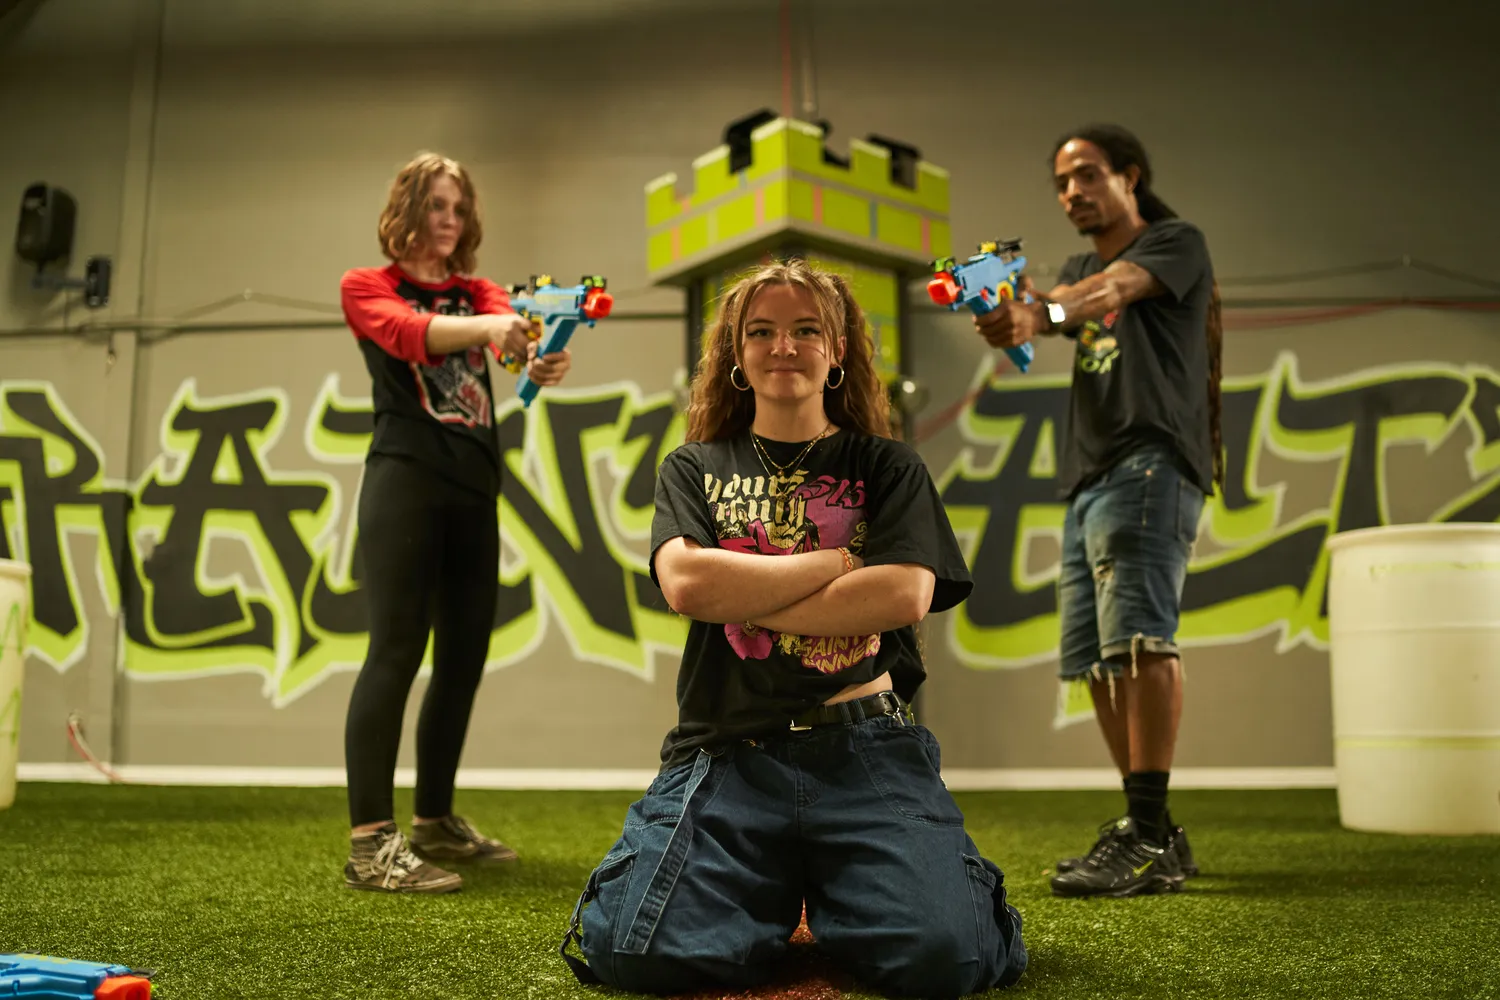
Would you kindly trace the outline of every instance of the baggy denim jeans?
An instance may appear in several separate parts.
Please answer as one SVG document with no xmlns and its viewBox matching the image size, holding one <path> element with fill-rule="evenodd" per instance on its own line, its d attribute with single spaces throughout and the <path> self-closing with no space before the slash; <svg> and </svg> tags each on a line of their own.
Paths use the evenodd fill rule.
<svg viewBox="0 0 1500 1000">
<path fill-rule="evenodd" d="M 867 987 L 900 996 L 954 997 L 1016 982 L 1028 965 L 1020 914 L 1007 902 L 1003 872 L 967 836 L 961 811 L 940 779 L 939 747 L 932 733 L 901 714 L 793 731 L 698 752 L 694 760 L 662 771 L 627 813 L 622 834 L 590 876 L 577 905 L 561 952 L 579 979 L 651 994 L 753 988 L 771 979 L 806 906 L 809 928 L 820 949 Z M 588 964 L 567 952 L 575 940 Z"/>
<path fill-rule="evenodd" d="M 1140 652 L 1178 655 L 1177 635 L 1182 595 L 1206 497 L 1180 470 L 1169 448 L 1154 445 L 1133 451 L 1072 499 L 1065 513 L 1058 592 L 1060 626 L 1059 673 L 1062 680 L 1111 679 L 1135 661 Z"/>
</svg>

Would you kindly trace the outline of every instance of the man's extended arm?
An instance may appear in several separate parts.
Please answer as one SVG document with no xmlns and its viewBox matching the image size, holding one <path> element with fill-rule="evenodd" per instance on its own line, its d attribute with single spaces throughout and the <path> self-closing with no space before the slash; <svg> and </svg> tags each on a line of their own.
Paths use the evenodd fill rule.
<svg viewBox="0 0 1500 1000">
<path fill-rule="evenodd" d="M 996 308 L 974 318 L 975 328 L 991 346 L 1002 348 L 1015 346 L 1047 333 L 1063 333 L 1136 301 L 1167 292 L 1166 287 L 1145 268 L 1125 260 L 1116 260 L 1101 272 L 1071 284 L 1058 285 L 1046 294 L 1038 293 L 1028 282 L 1022 286 L 1035 300 L 1029 303 L 1019 299 L 1008 300 Z M 1055 328 L 1049 323 L 1047 301 L 1058 302 L 1063 308 L 1066 319 Z"/>
<path fill-rule="evenodd" d="M 1166 287 L 1147 270 L 1129 261 L 1116 260 L 1099 273 L 1082 279 L 1073 284 L 1056 286 L 1041 298 L 1060 304 L 1067 318 L 1060 327 L 1049 330 L 1045 302 L 1034 303 L 1032 310 L 1038 321 L 1037 333 L 1058 333 L 1080 326 L 1087 321 L 1101 319 L 1108 314 L 1134 302 L 1166 293 Z"/>
</svg>

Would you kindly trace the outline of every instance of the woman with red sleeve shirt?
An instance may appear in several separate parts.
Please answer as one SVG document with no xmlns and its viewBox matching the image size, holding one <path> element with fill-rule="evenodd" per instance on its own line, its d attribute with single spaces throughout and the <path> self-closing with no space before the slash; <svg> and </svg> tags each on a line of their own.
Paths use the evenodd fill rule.
<svg viewBox="0 0 1500 1000">
<path fill-rule="evenodd" d="M 382 249 L 391 265 L 347 271 L 341 283 L 343 309 L 372 377 L 374 427 L 358 503 L 358 535 L 369 620 L 369 651 L 351 695 L 344 737 L 352 843 L 344 877 L 349 888 L 397 892 L 447 892 L 461 888 L 462 877 L 431 862 L 452 860 L 507 861 L 517 855 L 452 812 L 455 778 L 473 702 L 485 665 L 498 595 L 499 539 L 496 507 L 501 467 L 486 351 L 528 358 L 528 375 L 541 386 L 557 385 L 571 365 L 569 351 L 537 358 L 536 325 L 515 313 L 504 290 L 489 280 L 471 277 L 482 233 L 472 181 L 460 163 L 434 154 L 422 154 L 398 173 L 378 227 Z M 405 705 L 431 633 L 434 665 L 415 731 L 417 772 L 412 837 L 408 840 L 395 824 L 392 787 Z"/>
</svg>

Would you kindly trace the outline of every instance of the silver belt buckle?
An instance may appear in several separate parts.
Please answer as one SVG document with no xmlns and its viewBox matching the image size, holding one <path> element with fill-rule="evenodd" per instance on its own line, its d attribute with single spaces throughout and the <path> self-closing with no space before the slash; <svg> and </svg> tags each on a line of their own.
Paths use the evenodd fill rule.
<svg viewBox="0 0 1500 1000">
<path fill-rule="evenodd" d="M 907 725 L 908 721 L 906 710 L 894 692 L 884 690 L 881 694 L 882 702 L 886 705 L 888 710 L 885 714 L 895 717 L 903 727 Z"/>
</svg>

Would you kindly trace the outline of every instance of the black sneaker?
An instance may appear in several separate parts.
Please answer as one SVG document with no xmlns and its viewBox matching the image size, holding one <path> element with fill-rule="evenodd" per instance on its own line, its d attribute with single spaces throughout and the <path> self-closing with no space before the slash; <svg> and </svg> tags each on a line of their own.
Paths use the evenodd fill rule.
<svg viewBox="0 0 1500 1000">
<path fill-rule="evenodd" d="M 1111 835 L 1090 863 L 1054 877 L 1051 881 L 1053 895 L 1068 897 L 1102 896 L 1125 897 L 1181 891 L 1183 874 L 1171 842 L 1165 847 L 1154 846 L 1142 840 L 1132 818 L 1127 816 L 1117 821 Z"/>
<path fill-rule="evenodd" d="M 411 851 L 408 842 L 392 821 L 373 833 L 351 836 L 351 852 L 345 868 L 345 884 L 350 889 L 414 893 L 446 893 L 462 888 L 462 876 L 445 871 L 420 859 Z"/>
<path fill-rule="evenodd" d="M 1112 820 L 1100 827 L 1100 837 L 1085 856 L 1062 859 L 1056 863 L 1055 871 L 1060 874 L 1077 869 L 1096 859 L 1114 830 L 1117 820 Z M 1178 863 L 1184 877 L 1196 877 L 1199 873 L 1184 827 L 1178 825 L 1171 832 L 1171 844 L 1177 855 Z"/>
<path fill-rule="evenodd" d="M 1120 818 L 1117 817 L 1106 822 L 1099 827 L 1097 840 L 1085 855 L 1062 859 L 1056 863 L 1055 870 L 1059 875 L 1085 866 L 1096 860 L 1112 837 Z"/>
<path fill-rule="evenodd" d="M 1185 877 L 1194 877 L 1200 873 L 1191 850 L 1184 828 L 1178 825 L 1171 832 L 1171 842 L 1177 856 L 1179 865 Z"/>
<path fill-rule="evenodd" d="M 502 843 L 481 834 L 463 817 L 449 816 L 437 821 L 413 824 L 412 845 L 424 857 L 434 860 L 457 861 L 474 861 L 484 863 L 497 863 L 515 860 L 519 856 L 513 849 Z"/>
</svg>

